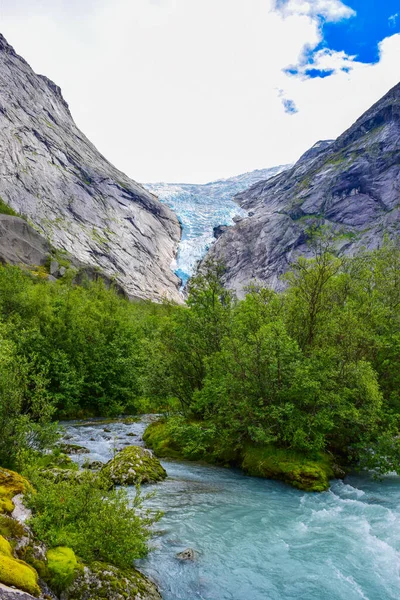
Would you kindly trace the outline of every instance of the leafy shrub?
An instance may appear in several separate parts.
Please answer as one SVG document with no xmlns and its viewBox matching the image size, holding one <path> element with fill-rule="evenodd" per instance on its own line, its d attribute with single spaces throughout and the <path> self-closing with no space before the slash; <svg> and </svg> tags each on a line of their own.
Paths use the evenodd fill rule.
<svg viewBox="0 0 400 600">
<path fill-rule="evenodd" d="M 159 515 L 152 516 L 141 509 L 141 498 L 139 492 L 131 505 L 125 489 L 111 490 L 109 481 L 86 471 L 79 480 L 62 481 L 55 483 L 45 479 L 37 473 L 31 473 L 31 479 L 37 491 L 29 495 L 28 503 L 33 512 L 30 524 L 35 534 L 51 549 L 61 546 L 71 548 L 80 558 L 87 562 L 98 561 L 108 562 L 122 568 L 130 567 L 135 559 L 144 557 L 148 551 L 147 542 L 150 536 L 150 528 Z"/>
</svg>

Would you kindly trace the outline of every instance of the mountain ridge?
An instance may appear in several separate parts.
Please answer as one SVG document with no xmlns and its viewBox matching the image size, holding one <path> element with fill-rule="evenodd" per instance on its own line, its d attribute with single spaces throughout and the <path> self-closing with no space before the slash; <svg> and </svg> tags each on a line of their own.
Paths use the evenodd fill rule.
<svg viewBox="0 0 400 600">
<path fill-rule="evenodd" d="M 122 286 L 130 297 L 161 301 L 164 297 L 181 303 L 179 279 L 171 270 L 181 233 L 179 222 L 174 213 L 154 196 L 107 161 L 75 124 L 59 87 L 45 76 L 35 74 L 25 59 L 19 56 L 4 38 L 0 35 L 0 149 L 3 159 L 0 168 L 0 197 L 19 214 L 25 215 L 29 223 L 55 247 L 67 251 L 79 261 L 99 269 Z"/>
<path fill-rule="evenodd" d="M 262 181 L 234 196 L 240 207 L 248 212 L 249 216 L 233 226 L 226 229 L 206 255 L 226 265 L 225 284 L 242 296 L 246 286 L 254 280 L 269 285 L 278 290 L 283 289 L 285 285 L 281 277 L 299 255 L 311 256 L 307 241 L 307 229 L 312 225 L 327 225 L 344 234 L 338 244 L 338 250 L 351 254 L 363 247 L 372 249 L 380 245 L 385 235 L 394 236 L 400 234 L 400 83 L 368 110 L 349 128 L 334 141 L 326 141 L 317 153 L 307 151 L 292 168 L 267 181 Z"/>
</svg>

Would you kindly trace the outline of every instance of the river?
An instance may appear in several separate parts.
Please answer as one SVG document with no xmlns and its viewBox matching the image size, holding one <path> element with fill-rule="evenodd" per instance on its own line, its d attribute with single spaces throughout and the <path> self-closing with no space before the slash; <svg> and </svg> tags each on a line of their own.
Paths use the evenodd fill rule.
<svg viewBox="0 0 400 600">
<path fill-rule="evenodd" d="M 333 481 L 330 491 L 320 494 L 304 493 L 277 482 L 248 477 L 238 471 L 187 462 L 162 461 L 169 476 L 165 481 L 153 486 L 143 486 L 145 490 L 156 490 L 156 495 L 146 502 L 151 508 L 164 510 L 164 514 L 152 543 L 154 549 L 145 560 L 137 561 L 137 566 L 157 583 L 164 600 L 400 600 L 400 477 L 388 476 L 378 482 L 368 475 L 356 475 Z M 82 445 L 90 449 L 90 455 L 78 455 L 73 458 L 81 462 L 85 459 L 108 461 L 115 450 L 131 444 L 144 445 L 141 438 L 146 421 L 130 424 L 116 423 L 83 425 L 79 423 L 64 424 L 69 442 Z M 196 550 L 196 561 L 178 561 L 176 554 L 188 547 Z"/>
</svg>

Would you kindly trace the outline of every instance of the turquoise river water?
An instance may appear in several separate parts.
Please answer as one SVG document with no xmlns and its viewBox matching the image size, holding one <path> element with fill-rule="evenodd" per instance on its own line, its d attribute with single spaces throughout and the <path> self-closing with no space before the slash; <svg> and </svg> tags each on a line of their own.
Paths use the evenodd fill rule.
<svg viewBox="0 0 400 600">
<path fill-rule="evenodd" d="M 400 477 L 389 476 L 378 482 L 367 475 L 348 476 L 345 481 L 333 480 L 330 491 L 320 494 L 303 493 L 278 482 L 248 477 L 237 471 L 187 462 L 163 461 L 169 477 L 164 482 L 145 488 L 157 492 L 146 504 L 165 512 L 152 543 L 154 549 L 145 560 L 138 561 L 137 566 L 157 584 L 165 600 L 400 600 Z M 88 458 L 105 462 L 111 458 L 114 449 L 133 444 L 143 445 L 141 438 L 145 425 L 145 421 L 128 425 L 116 422 L 110 425 L 73 423 L 65 426 L 68 441 L 86 446 L 91 454 L 77 457 L 78 461 Z M 196 551 L 196 561 L 179 561 L 175 554 L 189 547 Z"/>
</svg>

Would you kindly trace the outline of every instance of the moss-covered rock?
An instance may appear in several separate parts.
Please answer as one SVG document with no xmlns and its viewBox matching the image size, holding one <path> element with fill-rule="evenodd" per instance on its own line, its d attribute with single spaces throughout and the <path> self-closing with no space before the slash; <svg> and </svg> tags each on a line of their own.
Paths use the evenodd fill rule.
<svg viewBox="0 0 400 600">
<path fill-rule="evenodd" d="M 40 475 L 45 478 L 57 483 L 61 481 L 74 481 L 78 482 L 82 480 L 85 476 L 85 471 L 80 470 L 77 468 L 63 468 L 55 467 L 53 468 L 45 468 L 40 471 Z"/>
<path fill-rule="evenodd" d="M 2 536 L 0 536 L 0 583 L 9 586 L 13 586 L 21 590 L 25 591 L 34 596 L 40 596 L 40 589 L 38 585 L 38 574 L 31 566 L 24 562 L 13 557 L 13 554 L 11 544 Z"/>
<path fill-rule="evenodd" d="M 8 498 L 0 498 L 0 513 L 6 513 L 11 514 L 14 509 L 14 505 L 12 501 Z M 1 494 L 1 489 L 0 492 Z"/>
<path fill-rule="evenodd" d="M 73 583 L 62 595 L 62 600 L 147 600 L 161 600 L 161 597 L 155 585 L 143 575 L 137 571 L 133 569 L 123 571 L 113 566 L 104 563 L 94 562 L 89 567 L 85 566 L 82 573 L 75 579 Z"/>
<path fill-rule="evenodd" d="M 151 451 L 137 446 L 128 446 L 119 452 L 102 468 L 101 473 L 111 480 L 114 485 L 134 485 L 138 483 L 151 483 L 163 480 L 168 475 L 157 458 L 153 455 Z"/>
<path fill-rule="evenodd" d="M 166 421 L 157 421 L 148 425 L 143 435 L 143 439 L 147 446 L 152 449 L 157 457 L 164 458 L 182 458 L 182 454 L 176 442 L 171 437 L 168 432 L 168 429 Z"/>
<path fill-rule="evenodd" d="M 90 453 L 90 450 L 80 445 L 67 443 L 62 443 L 59 447 L 62 453 L 65 454 L 86 454 Z"/>
<path fill-rule="evenodd" d="M 0 513 L 11 513 L 14 509 L 14 505 L 12 501 L 13 497 L 32 488 L 27 480 L 16 472 L 0 467 Z"/>
<path fill-rule="evenodd" d="M 53 589 L 57 591 L 63 590 L 72 584 L 78 572 L 79 565 L 75 554 L 73 550 L 67 547 L 59 547 L 48 550 L 47 554 L 48 582 Z"/>
<path fill-rule="evenodd" d="M 252 476 L 281 480 L 299 489 L 307 491 L 318 492 L 326 491 L 329 487 L 329 481 L 334 475 L 329 457 L 322 455 L 313 460 L 302 455 L 291 451 L 272 447 L 265 447 L 249 446 L 243 454 L 242 467 L 245 472 Z"/>
<path fill-rule="evenodd" d="M 13 556 L 12 552 L 12 548 L 11 545 L 8 540 L 6 540 L 1 534 L 0 537 L 0 555 L 5 556 L 11 557 Z"/>
<path fill-rule="evenodd" d="M 0 536 L 2 536 L 8 540 L 17 541 L 26 536 L 26 532 L 24 527 L 20 523 L 14 519 L 8 516 L 4 515 L 0 515 Z"/>
</svg>

